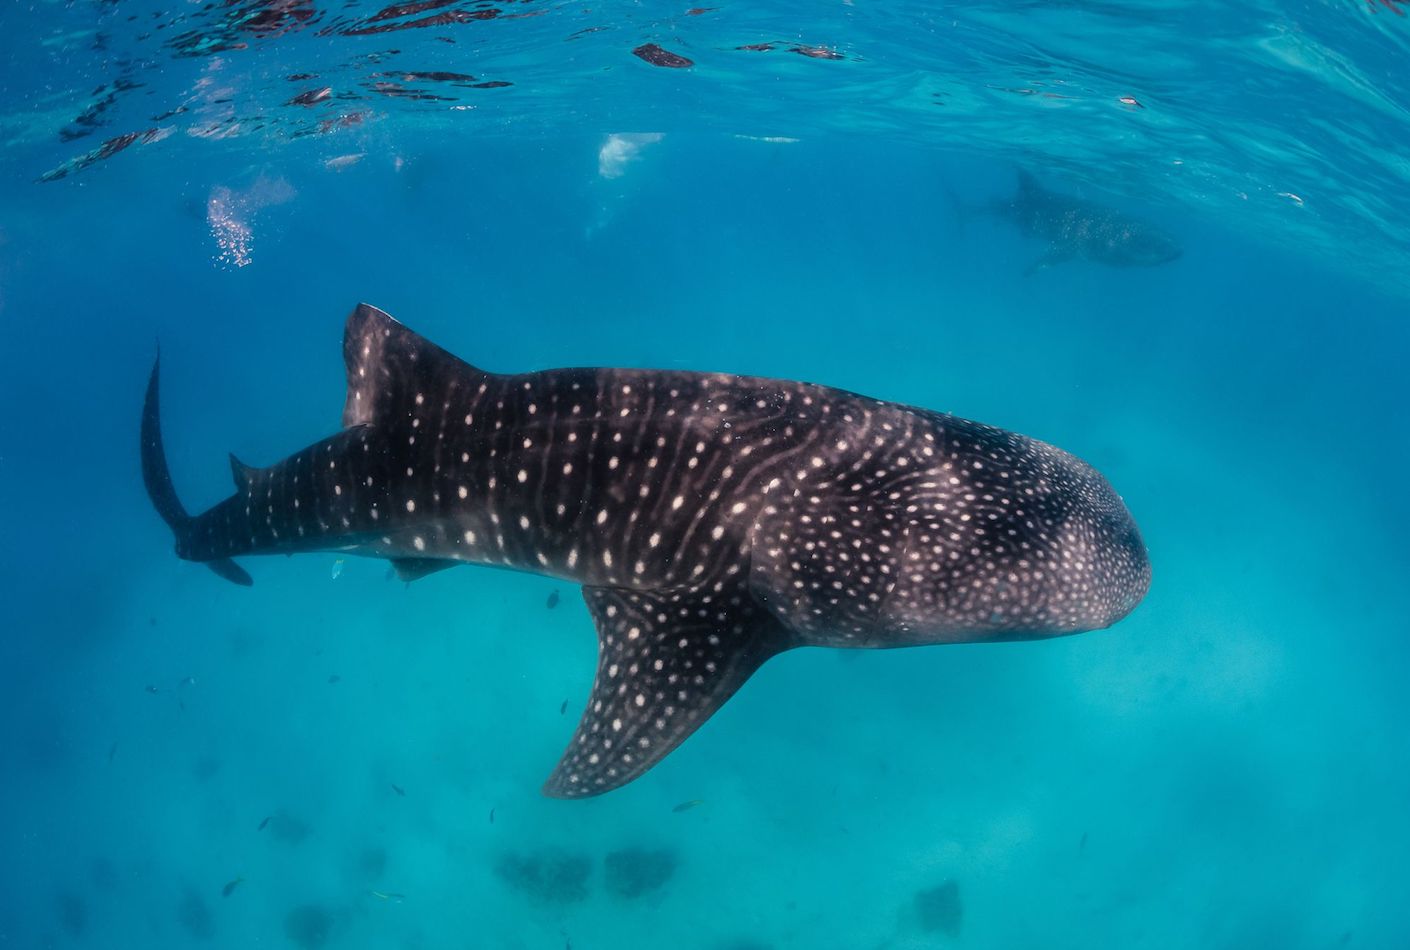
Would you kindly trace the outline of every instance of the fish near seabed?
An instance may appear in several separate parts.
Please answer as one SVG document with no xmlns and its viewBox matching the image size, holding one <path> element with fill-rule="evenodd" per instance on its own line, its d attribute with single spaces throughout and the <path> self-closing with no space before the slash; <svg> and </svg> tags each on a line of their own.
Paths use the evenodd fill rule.
<svg viewBox="0 0 1410 950">
<path fill-rule="evenodd" d="M 1095 469 L 1060 449 L 1021 435 L 947 415 L 807 383 L 691 372 L 598 368 L 497 375 L 464 363 L 370 305 L 359 305 L 347 320 L 343 346 L 349 383 L 340 431 L 265 469 L 231 460 L 236 493 L 198 516 L 187 515 L 170 480 L 159 423 L 159 363 L 150 376 L 141 425 L 142 472 L 151 501 L 175 534 L 177 556 L 205 563 L 228 581 L 251 583 L 234 556 L 323 551 L 386 558 L 405 581 L 468 562 L 514 568 L 581 584 L 600 641 L 595 684 L 573 739 L 543 789 L 550 797 L 586 797 L 622 786 L 649 770 L 711 716 L 767 659 L 797 646 L 882 647 L 1043 638 L 1103 628 L 1127 616 L 1147 591 L 1151 572 L 1142 539 L 1121 498 Z"/>
<path fill-rule="evenodd" d="M 1170 262 L 1182 256 L 1182 248 L 1176 240 L 1158 227 L 1112 208 L 1057 193 L 1043 188 L 1029 172 L 1020 170 L 1018 190 L 1011 200 L 993 205 L 997 213 L 1014 221 L 1024 235 L 1046 241 L 1049 246 L 1042 256 L 1027 268 L 1025 275 L 1071 259 L 1081 259 L 1116 267 L 1154 266 Z"/>
</svg>

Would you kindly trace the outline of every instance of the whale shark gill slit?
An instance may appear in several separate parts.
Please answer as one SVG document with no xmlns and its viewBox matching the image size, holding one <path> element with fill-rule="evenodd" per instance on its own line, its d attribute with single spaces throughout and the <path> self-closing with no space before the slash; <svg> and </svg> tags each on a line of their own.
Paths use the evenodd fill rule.
<svg viewBox="0 0 1410 950">
<path fill-rule="evenodd" d="M 581 368 L 498 375 L 471 366 L 364 303 L 347 318 L 343 343 L 348 382 L 342 429 L 265 468 L 230 459 L 234 493 L 197 516 L 185 511 L 172 484 L 160 432 L 159 364 L 153 367 L 141 420 L 141 464 L 150 500 L 175 537 L 176 553 L 239 585 L 251 582 L 233 557 L 320 551 L 384 559 L 407 582 L 463 563 L 528 571 L 580 584 L 598 634 L 598 668 L 588 704 L 569 747 L 543 788 L 548 795 L 578 799 L 617 788 L 654 766 L 714 713 L 770 657 L 799 646 L 874 648 L 1051 637 L 1110 626 L 1134 609 L 1150 585 L 1150 566 L 1142 539 L 1123 501 L 1092 466 L 1044 442 L 969 420 L 808 383 L 671 370 Z"/>
</svg>

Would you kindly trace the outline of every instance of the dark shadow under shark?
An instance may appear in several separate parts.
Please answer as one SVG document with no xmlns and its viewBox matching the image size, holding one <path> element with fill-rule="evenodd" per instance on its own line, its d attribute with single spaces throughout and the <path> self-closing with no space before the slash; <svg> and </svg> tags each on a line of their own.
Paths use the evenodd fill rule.
<svg viewBox="0 0 1410 950">
<path fill-rule="evenodd" d="M 1047 242 L 1047 250 L 1025 270 L 1025 277 L 1049 266 L 1070 260 L 1081 259 L 1116 267 L 1147 267 L 1171 262 L 1182 256 L 1182 247 L 1172 236 L 1154 225 L 1110 207 L 1054 192 L 1041 186 L 1031 174 L 1020 170 L 1018 188 L 1012 200 L 994 202 L 992 211 L 1014 222 L 1025 236 Z"/>
<path fill-rule="evenodd" d="M 951 416 L 805 383 L 701 373 L 598 368 L 502 375 L 477 370 L 372 307 L 361 304 L 347 320 L 343 345 L 348 384 L 342 430 L 265 469 L 231 460 L 236 493 L 197 517 L 184 511 L 171 484 L 159 425 L 159 365 L 150 376 L 141 426 L 141 465 L 150 499 L 176 536 L 176 553 L 242 585 L 251 579 L 231 558 L 251 554 L 333 551 L 388 559 L 406 581 L 466 562 L 511 567 L 580 583 L 599 634 L 598 667 L 590 701 L 565 754 L 543 789 L 550 796 L 583 797 L 620 787 L 658 762 L 715 712 L 769 657 L 798 646 L 883 647 L 1049 637 L 1106 627 L 1131 611 L 1148 590 L 1150 570 L 1144 545 L 1122 500 L 1092 467 L 1058 449 L 1027 437 Z"/>
</svg>

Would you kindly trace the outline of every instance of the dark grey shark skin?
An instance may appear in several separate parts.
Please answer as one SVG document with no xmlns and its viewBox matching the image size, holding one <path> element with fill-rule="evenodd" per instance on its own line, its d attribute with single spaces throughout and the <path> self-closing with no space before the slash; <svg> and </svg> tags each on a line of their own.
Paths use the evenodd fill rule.
<svg viewBox="0 0 1410 950">
<path fill-rule="evenodd" d="M 1154 266 L 1170 262 L 1182 256 L 1182 249 L 1175 239 L 1155 226 L 1111 208 L 1067 196 L 1045 189 L 1028 172 L 1020 171 L 1018 192 L 1011 201 L 998 203 L 996 210 L 1016 223 L 1024 235 L 1046 241 L 1050 248 L 1025 271 L 1030 274 L 1048 266 L 1077 258 L 1116 267 Z"/>
<path fill-rule="evenodd" d="M 180 507 L 167 470 L 159 425 L 158 366 L 151 374 L 142 423 L 142 463 L 148 494 L 176 535 L 176 553 L 241 584 L 250 579 L 231 559 L 240 555 L 329 551 L 385 558 L 408 580 L 463 563 L 495 564 L 581 583 L 600 638 L 596 682 L 578 730 L 543 791 L 557 797 L 586 797 L 621 786 L 650 769 L 702 723 L 768 658 L 796 646 L 887 647 L 1048 637 L 1105 627 L 1128 614 L 1145 594 L 1151 577 L 1145 547 L 1122 500 L 1093 468 L 1055 447 L 980 423 L 806 383 L 676 371 L 568 369 L 509 375 L 488 373 L 457 359 L 371 306 L 360 305 L 347 320 L 344 342 L 348 387 L 341 431 L 268 468 L 253 469 L 232 458 L 236 494 L 194 518 Z"/>
</svg>

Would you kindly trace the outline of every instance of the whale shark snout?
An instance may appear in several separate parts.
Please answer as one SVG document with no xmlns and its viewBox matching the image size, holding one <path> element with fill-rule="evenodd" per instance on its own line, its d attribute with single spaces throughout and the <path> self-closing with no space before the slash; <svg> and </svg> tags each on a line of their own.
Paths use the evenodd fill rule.
<svg viewBox="0 0 1410 950">
<path fill-rule="evenodd" d="M 1147 550 L 1131 512 L 1106 478 L 1089 464 L 1059 449 L 1042 444 L 1046 475 L 1036 481 L 1062 486 L 1054 495 L 1059 504 L 1042 507 L 1035 521 L 1029 512 L 1019 518 L 1030 533 L 1031 563 L 1044 565 L 1033 569 L 1033 590 L 1042 607 L 1034 613 L 1041 619 L 1028 634 L 1037 637 L 1064 635 L 1109 627 L 1130 613 L 1147 593 L 1152 576 Z"/>
<path fill-rule="evenodd" d="M 1084 499 L 1067 521 L 1054 560 L 1058 567 L 1051 595 L 1056 614 L 1066 622 L 1056 633 L 1070 633 L 1107 628 L 1128 615 L 1142 601 L 1150 586 L 1151 568 L 1146 547 L 1130 511 L 1104 477 L 1081 462 L 1088 472 L 1090 502 Z"/>
<path fill-rule="evenodd" d="M 1044 442 L 975 426 L 976 441 L 958 439 L 946 447 L 955 457 L 951 489 L 938 504 L 934 530 L 907 534 L 902 571 L 883 611 L 882 624 L 899 644 L 1038 639 L 1106 628 L 1133 611 L 1150 586 L 1151 570 L 1146 548 L 1130 511 L 1106 479 L 1086 462 Z"/>
<path fill-rule="evenodd" d="M 1112 251 L 1107 262 L 1122 266 L 1156 266 L 1174 261 L 1182 256 L 1183 249 L 1173 238 L 1160 231 L 1153 229 L 1141 229 L 1128 232 Z"/>
</svg>

